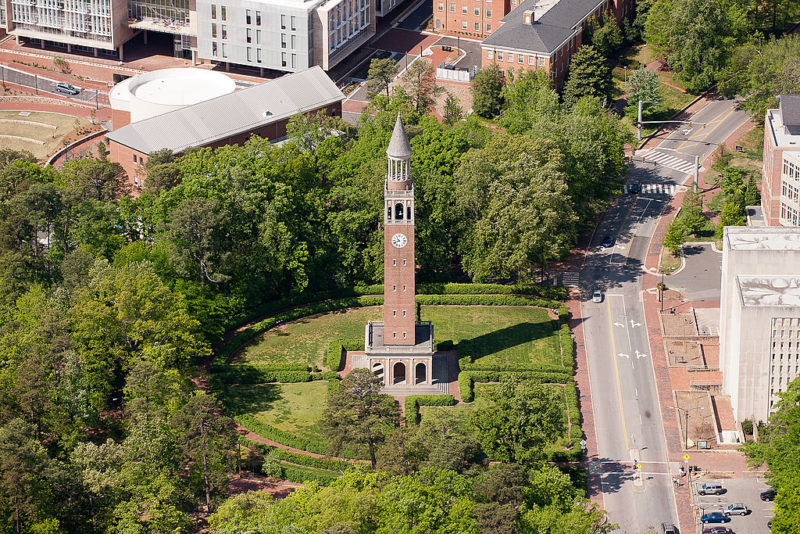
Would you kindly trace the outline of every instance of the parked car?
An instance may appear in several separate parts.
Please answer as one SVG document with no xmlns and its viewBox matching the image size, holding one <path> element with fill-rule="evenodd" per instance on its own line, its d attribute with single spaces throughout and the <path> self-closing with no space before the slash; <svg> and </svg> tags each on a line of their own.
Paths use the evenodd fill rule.
<svg viewBox="0 0 800 534">
<path fill-rule="evenodd" d="M 603 298 L 602 293 L 600 290 L 597 289 L 593 291 L 592 298 L 592 302 L 597 303 L 598 303 L 602 302 Z"/>
<path fill-rule="evenodd" d="M 775 497 L 776 493 L 774 489 L 769 489 L 765 491 L 760 493 L 760 499 L 763 501 L 773 501 Z"/>
<path fill-rule="evenodd" d="M 721 526 L 717 526 L 713 527 L 707 528 L 703 530 L 703 534 L 734 534 L 734 531 L 729 528 Z"/>
<path fill-rule="evenodd" d="M 602 245 L 603 247 L 608 248 L 613 246 L 615 241 L 613 236 L 609 235 L 607 235 L 603 238 Z"/>
<path fill-rule="evenodd" d="M 719 495 L 725 492 L 725 490 L 720 483 L 714 482 L 708 482 L 698 486 L 697 493 L 700 495 Z"/>
<path fill-rule="evenodd" d="M 71 95 L 78 95 L 81 90 L 72 85 L 68 83 L 64 82 L 59 82 L 54 89 L 58 92 Z"/>
<path fill-rule="evenodd" d="M 736 504 L 731 504 L 723 508 L 722 512 L 727 515 L 746 515 L 750 513 L 750 511 L 746 505 L 741 503 L 734 503 Z"/>
<path fill-rule="evenodd" d="M 640 186 L 639 182 L 634 182 L 630 184 L 628 188 L 628 192 L 631 194 L 639 194 L 640 190 Z"/>
<path fill-rule="evenodd" d="M 674 524 L 670 523 L 663 522 L 661 525 L 663 534 L 678 534 L 678 532 Z"/>
<path fill-rule="evenodd" d="M 704 523 L 726 523 L 730 521 L 730 517 L 726 515 L 721 512 L 712 512 L 701 515 L 701 521 Z"/>
</svg>

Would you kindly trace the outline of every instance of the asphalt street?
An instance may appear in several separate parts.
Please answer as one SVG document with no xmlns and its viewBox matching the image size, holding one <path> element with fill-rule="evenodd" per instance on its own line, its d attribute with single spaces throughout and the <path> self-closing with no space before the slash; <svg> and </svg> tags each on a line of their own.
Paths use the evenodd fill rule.
<svg viewBox="0 0 800 534">
<path fill-rule="evenodd" d="M 86 103 L 95 103 L 95 99 L 99 96 L 101 100 L 108 100 L 105 94 L 98 95 L 98 91 L 93 89 L 82 90 L 79 86 L 75 86 L 82 91 L 77 95 L 69 95 L 55 91 L 55 88 L 58 82 L 44 77 L 31 74 L 15 69 L 3 66 L 0 66 L 0 74 L 4 83 L 10 83 L 29 87 L 37 89 L 41 93 L 51 93 L 63 97 Z"/>
<path fill-rule="evenodd" d="M 661 414 L 649 339 L 646 331 L 641 293 L 644 260 L 659 217 L 666 214 L 672 193 L 685 189 L 691 179 L 687 171 L 694 166 L 655 165 L 647 161 L 637 161 L 629 168 L 628 183 L 655 184 L 663 187 L 642 187 L 640 194 L 621 196 L 610 208 L 596 230 L 580 276 L 582 295 L 582 315 L 590 378 L 599 458 L 590 463 L 590 469 L 600 475 L 605 508 L 611 522 L 619 524 L 621 532 L 640 533 L 660 529 L 661 522 L 678 523 L 672 480 L 678 465 L 670 465 L 662 420 L 675 414 Z M 706 122 L 706 128 L 679 129 L 668 134 L 656 150 L 663 150 L 686 162 L 694 163 L 694 154 L 708 154 L 748 119 L 732 100 L 712 102 L 692 117 L 694 123 Z M 604 295 L 601 303 L 592 303 L 591 292 L 599 288 Z M 616 239 L 612 247 L 603 247 L 602 243 L 608 234 Z"/>
</svg>

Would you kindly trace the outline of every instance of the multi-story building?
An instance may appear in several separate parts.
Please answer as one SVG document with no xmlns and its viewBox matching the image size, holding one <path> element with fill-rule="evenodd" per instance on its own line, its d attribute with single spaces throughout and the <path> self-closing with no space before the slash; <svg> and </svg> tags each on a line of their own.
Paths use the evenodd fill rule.
<svg viewBox="0 0 800 534">
<path fill-rule="evenodd" d="M 755 422 L 766 421 L 778 398 L 777 394 L 786 390 L 789 383 L 800 375 L 800 242 L 800 228 L 760 227 L 725 227 L 723 242 L 720 325 L 720 366 L 723 376 L 723 393 L 730 396 L 735 418 L 739 421 L 749 419 Z"/>
<path fill-rule="evenodd" d="M 140 32 L 145 32 L 143 41 L 147 44 L 147 32 L 167 33 L 174 37 L 174 56 L 192 59 L 193 63 L 208 62 L 290 72 L 296 72 L 317 65 L 328 71 L 375 35 L 376 21 L 376 0 L 239 0 L 232 2 L 219 0 L 0 0 L 4 8 L 0 13 L 0 22 L 9 6 L 12 14 L 5 25 L 10 33 L 20 38 L 41 40 L 42 45 L 65 46 L 70 53 L 72 49 L 99 52 L 106 51 L 123 60 L 123 44 Z"/>
<path fill-rule="evenodd" d="M 455 35 L 460 35 L 473 38 L 484 38 L 489 35 L 500 26 L 500 21 L 511 9 L 511 0 L 434 0 L 434 31 Z"/>
<path fill-rule="evenodd" d="M 766 225 L 798 226 L 800 222 L 800 95 L 781 95 L 779 99 L 779 108 L 767 110 L 765 121 L 763 165 L 762 171 L 761 200 Z"/>
</svg>

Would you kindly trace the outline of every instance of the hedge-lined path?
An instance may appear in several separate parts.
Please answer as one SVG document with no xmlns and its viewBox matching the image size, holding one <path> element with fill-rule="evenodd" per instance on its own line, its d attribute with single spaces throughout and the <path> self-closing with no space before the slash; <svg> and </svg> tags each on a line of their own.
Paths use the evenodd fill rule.
<svg viewBox="0 0 800 534">
<path fill-rule="evenodd" d="M 303 487 L 301 484 L 256 474 L 248 471 L 243 471 L 240 475 L 232 477 L 229 482 L 228 491 L 229 496 L 252 491 L 264 491 L 269 493 L 278 500 L 286 497 L 298 488 Z"/>
</svg>

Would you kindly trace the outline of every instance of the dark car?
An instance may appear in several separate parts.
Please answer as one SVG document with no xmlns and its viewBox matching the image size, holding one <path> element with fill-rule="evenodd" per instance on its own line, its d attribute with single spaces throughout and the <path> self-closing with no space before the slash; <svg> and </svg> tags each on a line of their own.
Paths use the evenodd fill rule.
<svg viewBox="0 0 800 534">
<path fill-rule="evenodd" d="M 721 512 L 712 512 L 701 515 L 701 521 L 704 523 L 726 523 L 730 521 L 730 517 L 727 516 Z"/>
<path fill-rule="evenodd" d="M 729 528 L 721 526 L 717 526 L 713 527 L 707 528 L 703 530 L 703 534 L 734 534 L 734 532 Z"/>
<path fill-rule="evenodd" d="M 776 493 L 774 489 L 770 489 L 760 493 L 760 499 L 763 501 L 773 501 Z"/>
<path fill-rule="evenodd" d="M 678 532 L 674 524 L 665 522 L 661 524 L 662 528 L 662 534 L 678 534 Z"/>
<path fill-rule="evenodd" d="M 631 194 L 639 194 L 640 192 L 640 185 L 638 182 L 634 182 L 630 184 L 628 188 L 628 192 Z"/>
<path fill-rule="evenodd" d="M 58 92 L 71 95 L 78 95 L 80 92 L 80 90 L 74 86 L 68 83 L 64 82 L 59 82 L 54 89 Z"/>
<path fill-rule="evenodd" d="M 614 244 L 614 240 L 613 236 L 609 235 L 607 235 L 603 238 L 602 245 L 603 247 L 608 248 L 613 246 Z"/>
</svg>

